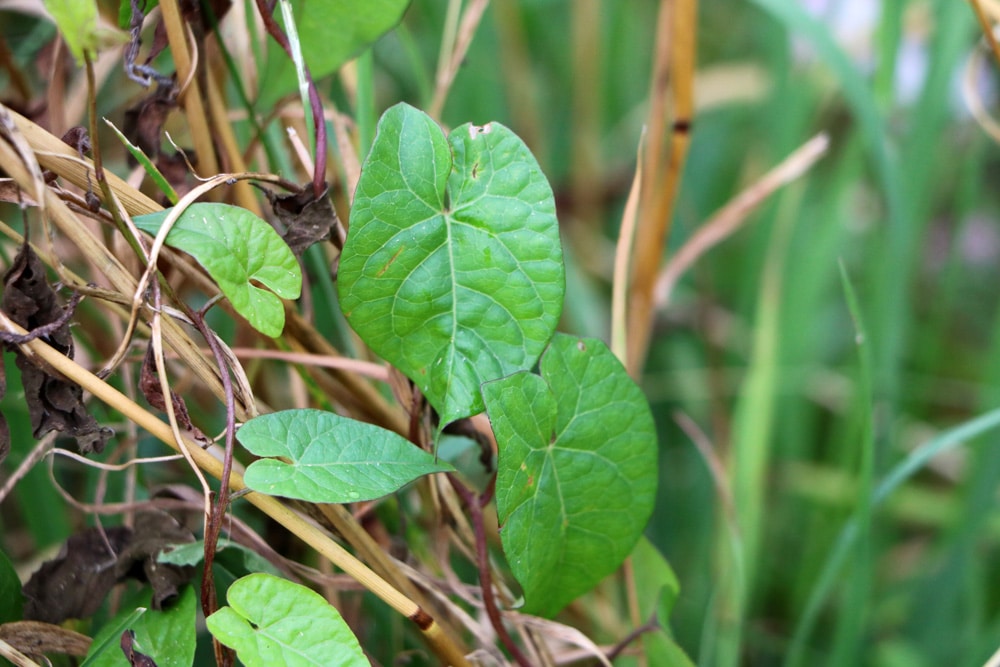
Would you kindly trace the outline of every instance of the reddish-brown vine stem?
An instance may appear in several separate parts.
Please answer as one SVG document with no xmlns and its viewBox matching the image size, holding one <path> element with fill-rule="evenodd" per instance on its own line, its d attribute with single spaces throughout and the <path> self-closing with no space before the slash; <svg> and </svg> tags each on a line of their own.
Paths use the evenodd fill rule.
<svg viewBox="0 0 1000 667">
<path fill-rule="evenodd" d="M 482 510 L 493 498 L 495 487 L 496 475 L 492 477 L 490 483 L 483 493 L 478 495 L 461 483 L 454 474 L 448 474 L 447 477 L 452 486 L 468 509 L 475 536 L 478 573 L 484 606 L 488 616 L 501 641 L 517 664 L 521 667 L 531 667 L 531 663 L 513 640 L 504 625 L 494 597 L 486 536 Z"/>
</svg>

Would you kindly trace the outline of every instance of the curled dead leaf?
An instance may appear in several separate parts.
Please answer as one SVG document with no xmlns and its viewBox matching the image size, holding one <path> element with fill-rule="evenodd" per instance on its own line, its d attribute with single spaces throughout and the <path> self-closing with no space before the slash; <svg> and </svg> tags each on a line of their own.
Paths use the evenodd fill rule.
<svg viewBox="0 0 1000 667">
<path fill-rule="evenodd" d="M 157 562 L 159 553 L 177 544 L 194 541 L 194 536 L 169 515 L 163 512 L 146 512 L 138 514 L 135 529 L 119 526 L 105 529 L 91 528 L 70 537 L 56 559 L 45 562 L 22 588 L 26 601 L 24 612 L 25 619 L 58 624 L 70 618 L 85 618 L 97 611 L 108 593 L 116 584 L 128 578 L 150 583 L 153 590 L 152 608 L 160 609 L 176 597 L 180 586 L 191 579 L 194 569 Z"/>
<path fill-rule="evenodd" d="M 55 292 L 48 283 L 44 267 L 29 245 L 25 242 L 4 278 L 4 289 L 0 306 L 12 320 L 29 332 L 27 338 L 5 332 L 0 338 L 9 346 L 39 337 L 69 358 L 73 358 L 73 343 L 69 328 L 69 320 L 73 308 L 62 308 Z M 40 438 L 53 429 L 75 437 L 80 453 L 101 452 L 113 433 L 112 429 L 101 427 L 87 411 L 83 401 L 83 393 L 80 387 L 46 368 L 41 367 L 15 348 L 16 364 L 22 375 L 22 384 L 35 438 Z"/>
</svg>

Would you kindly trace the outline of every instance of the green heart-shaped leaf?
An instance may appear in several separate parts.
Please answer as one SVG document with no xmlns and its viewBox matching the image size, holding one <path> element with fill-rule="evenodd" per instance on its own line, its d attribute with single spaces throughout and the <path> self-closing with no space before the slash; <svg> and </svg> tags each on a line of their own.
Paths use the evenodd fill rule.
<svg viewBox="0 0 1000 667">
<path fill-rule="evenodd" d="M 372 150 L 364 164 L 351 212 L 350 231 L 340 260 L 339 287 L 341 307 L 351 325 L 375 352 L 390 362 L 414 381 L 441 416 L 441 425 L 482 411 L 481 383 L 533 367 L 553 333 L 562 309 L 565 278 L 552 190 L 526 145 L 507 128 L 494 122 L 481 128 L 466 124 L 454 130 L 447 138 L 431 118 L 410 106 L 399 103 L 382 116 Z"/>
<path fill-rule="evenodd" d="M 227 591 L 228 606 L 222 607 L 206 619 L 207 628 L 220 642 L 236 650 L 239 659 L 248 667 L 271 667 L 275 665 L 294 667 L 318 666 L 329 667 L 369 667 L 370 663 L 365 656 L 357 640 L 337 610 L 317 593 L 301 585 L 267 574 L 253 574 L 235 581 Z"/>
<path fill-rule="evenodd" d="M 499 448 L 496 498 L 504 553 L 525 594 L 524 612 L 550 617 L 618 567 L 639 539 L 653 509 L 657 476 L 656 430 L 646 399 L 616 358 L 601 341 L 556 334 L 541 360 L 541 377 L 524 371 L 483 385 L 483 395 Z"/>
<path fill-rule="evenodd" d="M 374 499 L 394 492 L 415 479 L 426 474 L 449 471 L 454 469 L 395 433 L 374 425 L 364 423 L 319 410 L 299 409 L 259 416 L 245 423 L 238 432 L 239 441 L 251 452 L 259 456 L 288 458 L 290 462 L 269 458 L 254 461 L 247 469 L 244 482 L 252 489 L 265 493 L 316 502 L 343 503 Z"/>
<path fill-rule="evenodd" d="M 280 336 L 284 326 L 284 309 L 280 298 L 294 299 L 300 296 L 302 279 L 301 270 L 292 252 L 274 229 L 265 221 L 245 209 L 220 203 L 196 203 L 186 208 L 166 236 L 166 243 L 193 256 L 206 270 L 235 309 L 258 331 L 272 337 Z M 157 234 L 171 208 L 166 210 L 133 218 L 137 227 L 153 235 Z"/>
</svg>

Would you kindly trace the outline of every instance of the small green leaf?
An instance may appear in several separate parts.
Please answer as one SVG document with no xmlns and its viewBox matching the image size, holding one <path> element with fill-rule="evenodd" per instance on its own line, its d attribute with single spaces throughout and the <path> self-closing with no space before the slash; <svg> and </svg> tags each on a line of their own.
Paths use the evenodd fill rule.
<svg viewBox="0 0 1000 667">
<path fill-rule="evenodd" d="M 113 28 L 100 25 L 96 0 L 45 0 L 44 5 L 55 22 L 77 64 L 83 64 L 85 51 L 93 58 L 101 48 L 127 42 L 129 36 Z"/>
<path fill-rule="evenodd" d="M 190 667 L 194 660 L 196 645 L 197 594 L 192 586 L 185 586 L 174 603 L 161 611 L 149 610 L 142 608 L 123 612 L 102 628 L 95 638 L 85 663 L 85 667 L 129 667 L 129 663 L 119 646 L 120 636 L 125 629 L 132 629 L 135 633 L 136 648 L 153 659 L 158 667 Z"/>
<path fill-rule="evenodd" d="M 0 550 L 0 624 L 21 620 L 23 607 L 22 584 L 12 563 L 4 552 Z"/>
<path fill-rule="evenodd" d="M 333 73 L 349 60 L 367 48 L 399 22 L 409 4 L 409 0 L 370 0 L 360 3 L 355 0 L 325 0 L 321 2 L 306 2 L 302 0 L 292 0 L 292 5 L 303 56 L 315 81 Z M 256 105 L 258 109 L 268 108 L 284 96 L 295 91 L 297 78 L 292 60 L 274 40 L 269 39 L 265 64 L 261 78 L 260 91 Z M 275 11 L 275 19 L 284 27 L 280 12 Z"/>
<path fill-rule="evenodd" d="M 185 210 L 166 236 L 167 244 L 191 255 L 205 268 L 238 313 L 260 332 L 271 337 L 280 336 L 284 326 L 284 310 L 280 298 L 294 299 L 300 296 L 302 277 L 300 267 L 292 252 L 273 228 L 265 221 L 245 209 L 220 203 L 195 203 Z M 136 227 L 155 235 L 171 209 L 136 217 Z M 258 287 L 256 283 L 267 287 L 270 291 Z"/>
<path fill-rule="evenodd" d="M 660 623 L 666 627 L 680 590 L 679 582 L 670 564 L 648 539 L 641 536 L 631 554 L 634 576 L 636 583 L 639 612 L 643 617 L 647 617 L 655 612 Z"/>
<path fill-rule="evenodd" d="M 141 165 L 146 173 L 171 204 L 176 205 L 179 200 L 177 193 L 173 187 L 148 156 L 143 152 L 141 148 L 135 145 L 108 119 L 104 119 L 106 124 L 114 131 L 118 138 L 137 162 Z M 124 4 L 129 6 L 129 1 Z"/>
<path fill-rule="evenodd" d="M 496 498 L 504 552 L 525 594 L 524 612 L 550 617 L 616 569 L 636 544 L 654 507 L 657 473 L 656 432 L 646 398 L 603 342 L 557 334 L 541 360 L 541 377 L 523 372 L 483 385 L 483 397 L 499 446 Z"/>
<path fill-rule="evenodd" d="M 373 146 L 364 164 L 351 213 L 349 234 L 341 257 L 338 281 L 341 307 L 353 328 L 376 353 L 391 363 L 413 380 L 441 415 L 441 425 L 483 411 L 480 384 L 532 367 L 552 336 L 562 308 L 564 289 L 563 263 L 553 196 L 544 174 L 523 142 L 507 128 L 494 122 L 482 128 L 464 124 L 446 137 L 430 117 L 403 103 L 384 112 Z"/>
<path fill-rule="evenodd" d="M 266 574 L 253 574 L 238 580 L 227 591 L 228 607 L 223 607 L 206 619 L 207 628 L 220 642 L 236 650 L 239 659 L 248 667 L 283 665 L 290 667 L 317 665 L 328 667 L 368 667 L 369 663 L 355 637 L 336 609 L 330 605 L 317 593 L 300 585 Z"/>
<path fill-rule="evenodd" d="M 217 547 L 214 564 L 223 566 L 230 571 L 235 571 L 241 576 L 256 572 L 262 572 L 278 576 L 282 573 L 270 562 L 258 553 L 249 548 L 234 542 L 220 542 Z M 204 540 L 198 540 L 194 542 L 179 545 L 169 551 L 160 552 L 157 562 L 185 566 L 193 566 L 202 562 L 204 554 Z"/>
<path fill-rule="evenodd" d="M 451 466 L 436 459 L 397 434 L 377 426 L 360 422 L 319 410 L 299 409 L 259 416 L 244 424 L 238 432 L 239 441 L 253 454 L 264 457 L 285 457 L 291 462 L 270 458 L 255 461 L 248 467 L 244 478 L 248 487 L 259 492 L 315 502 L 344 503 L 373 499 L 393 493 L 406 484 L 423 475 L 454 470 Z"/>
</svg>

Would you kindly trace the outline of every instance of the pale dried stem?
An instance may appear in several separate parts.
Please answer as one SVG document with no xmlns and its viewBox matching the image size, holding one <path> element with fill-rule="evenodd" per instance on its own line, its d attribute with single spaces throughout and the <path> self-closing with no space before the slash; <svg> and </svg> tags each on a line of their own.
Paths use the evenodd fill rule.
<svg viewBox="0 0 1000 667">
<path fill-rule="evenodd" d="M 223 97 L 218 88 L 219 85 L 211 69 L 207 69 L 207 98 L 213 126 L 217 134 L 221 148 L 225 153 L 229 171 L 240 173 L 248 171 L 246 164 L 229 120 Z M 235 204 L 259 216 L 263 215 L 259 201 L 255 195 L 252 186 L 246 181 L 237 181 L 232 188 Z"/>
<path fill-rule="evenodd" d="M 232 352 L 238 359 L 266 359 L 277 360 L 307 366 L 311 366 L 344 370 L 364 376 L 370 379 L 385 382 L 389 382 L 389 374 L 385 365 L 344 357 L 337 357 L 314 354 L 255 348 L 233 348 Z"/>
<path fill-rule="evenodd" d="M 183 455 L 170 455 L 157 457 L 137 458 L 130 459 L 124 463 L 120 464 L 109 464 L 89 459 L 69 450 L 58 448 L 52 448 L 43 454 L 60 455 L 74 460 L 86 466 L 109 472 L 118 472 L 125 471 L 135 466 L 139 465 L 171 462 L 184 458 Z"/>
<path fill-rule="evenodd" d="M 980 126 L 995 142 L 1000 143 L 1000 124 L 986 109 L 977 80 L 977 75 L 984 61 L 982 54 L 977 49 L 970 56 L 964 69 L 961 88 L 964 99 L 972 115 Z"/>
<path fill-rule="evenodd" d="M 638 378 L 645 363 L 653 324 L 653 290 L 669 232 L 675 203 L 688 150 L 694 109 L 693 85 L 696 55 L 697 0 L 660 0 L 656 47 L 650 92 L 650 106 L 647 123 L 649 138 L 646 152 L 633 266 L 628 329 L 628 372 Z"/>
<path fill-rule="evenodd" d="M 612 293 L 611 350 L 627 369 L 627 319 L 629 277 L 634 247 L 635 234 L 638 218 L 638 207 L 641 193 L 642 175 L 642 150 L 645 133 L 642 134 L 637 147 L 636 169 L 622 216 L 622 220 L 616 249 Z"/>
<path fill-rule="evenodd" d="M 654 295 L 657 310 L 665 307 L 668 303 L 674 287 L 681 276 L 702 256 L 710 249 L 730 236 L 746 221 L 751 213 L 773 192 L 804 174 L 827 150 L 830 141 L 824 133 L 809 140 L 754 184 L 744 190 L 721 209 L 696 232 L 677 252 L 664 267 L 657 279 Z"/>
<path fill-rule="evenodd" d="M 286 126 L 286 133 L 291 144 L 294 152 L 298 159 L 304 171 L 311 174 L 315 167 L 313 160 L 307 148 L 298 134 L 297 130 L 292 126 Z"/>
<path fill-rule="evenodd" d="M 448 94 L 462 62 L 465 58 L 474 35 L 481 21 L 483 13 L 489 4 L 489 0 L 471 0 L 462 15 L 454 45 L 446 57 L 442 52 L 442 57 L 439 62 L 435 85 L 435 91 L 427 112 L 432 118 L 439 119 L 444 107 Z"/>
<path fill-rule="evenodd" d="M 995 12 L 996 7 L 990 7 L 984 8 L 980 0 L 970 0 L 981 29 L 997 64 L 1000 65 L 1000 43 L 998 43 L 991 20 L 996 20 L 997 16 Z M 987 14 L 993 13 L 992 17 Z"/>
<path fill-rule="evenodd" d="M 37 442 L 32 450 L 5 481 L 0 491 L 0 504 L 6 498 L 20 479 L 21 479 L 39 462 L 52 450 L 54 442 L 59 433 L 56 431 L 51 431 Z"/>
<path fill-rule="evenodd" d="M 412 620 L 424 619 L 420 629 L 441 659 L 458 667 L 465 667 L 468 663 L 450 636 L 443 634 L 439 625 L 416 604 L 385 581 L 309 522 L 293 511 L 276 498 L 247 490 L 241 475 L 233 472 L 230 478 L 230 490 L 234 492 L 248 491 L 244 497 L 249 502 L 282 525 L 340 568 L 401 614 Z M 57 372 L 77 384 L 169 446 L 186 454 L 200 469 L 219 479 L 222 473 L 222 461 L 139 406 L 119 391 L 41 340 L 34 340 L 19 347 L 23 353 L 39 357 Z M 25 331 L 0 311 L 0 329 L 23 336 Z M 161 378 L 165 377 L 165 369 L 160 367 Z"/>
<path fill-rule="evenodd" d="M 212 517 L 211 498 L 211 489 L 192 453 L 189 440 L 183 436 L 178 424 L 174 408 L 173 394 L 169 382 L 163 352 L 161 327 L 162 317 L 159 313 L 154 311 L 151 326 L 151 342 L 153 349 L 153 355 L 165 409 L 168 417 L 169 427 L 174 440 L 166 444 L 181 452 L 200 483 L 203 492 L 205 533 L 208 533 L 208 524 Z"/>
<path fill-rule="evenodd" d="M 40 667 L 40 665 L 32 660 L 27 656 L 16 649 L 5 641 L 0 640 L 0 656 L 8 660 L 17 667 Z"/>
<path fill-rule="evenodd" d="M 161 0 L 160 5 L 162 16 L 179 81 L 194 83 L 184 88 L 180 98 L 191 133 L 193 142 L 198 152 L 199 169 L 203 175 L 215 175 L 219 170 L 212 133 L 209 126 L 200 88 L 192 79 L 197 69 L 197 52 L 189 52 L 188 33 L 177 0 Z"/>
</svg>

